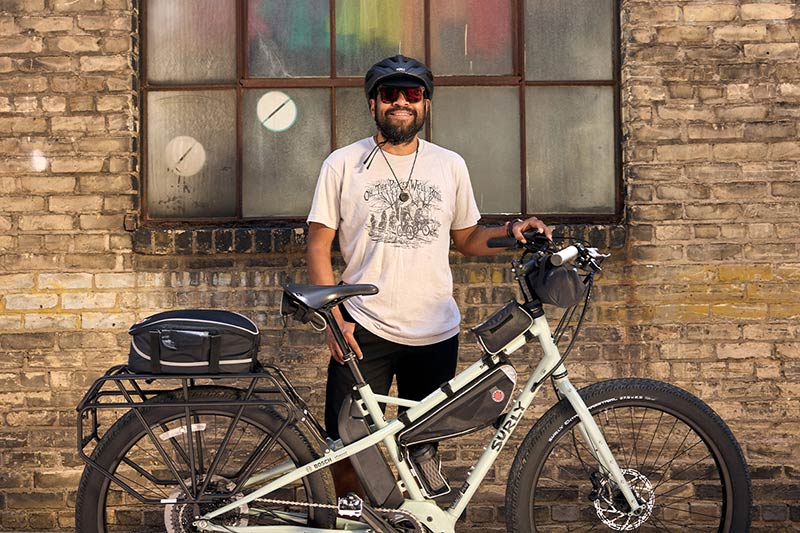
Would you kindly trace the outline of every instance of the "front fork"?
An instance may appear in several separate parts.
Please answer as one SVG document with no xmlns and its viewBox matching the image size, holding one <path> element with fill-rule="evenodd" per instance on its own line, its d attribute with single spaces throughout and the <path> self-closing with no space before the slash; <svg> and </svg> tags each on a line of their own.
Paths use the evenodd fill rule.
<svg viewBox="0 0 800 533">
<path fill-rule="evenodd" d="M 641 507 L 628 482 L 625 478 L 608 445 L 602 433 L 576 388 L 571 383 L 565 374 L 553 379 L 556 387 L 560 394 L 569 401 L 580 420 L 576 427 L 581 435 L 589 451 L 599 463 L 602 470 L 606 472 L 617 486 L 630 507 L 631 512 L 634 513 Z"/>
<path fill-rule="evenodd" d="M 569 401 L 576 413 L 580 421 L 577 428 L 590 452 L 598 462 L 602 471 L 608 473 L 612 481 L 616 484 L 630 507 L 631 512 L 635 512 L 641 507 L 628 482 L 625 478 L 597 424 L 594 420 L 588 408 L 578 392 L 569 380 L 558 350 L 552 338 L 546 319 L 543 315 L 536 318 L 529 332 L 539 339 L 544 355 L 531 377 L 527 388 L 530 389 L 533 382 L 537 381 L 541 383 L 548 375 L 552 375 L 553 382 L 561 395 Z"/>
</svg>

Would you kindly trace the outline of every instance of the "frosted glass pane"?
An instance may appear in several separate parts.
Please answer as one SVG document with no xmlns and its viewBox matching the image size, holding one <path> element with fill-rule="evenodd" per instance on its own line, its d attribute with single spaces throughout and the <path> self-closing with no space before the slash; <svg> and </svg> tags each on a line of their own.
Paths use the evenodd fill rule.
<svg viewBox="0 0 800 533">
<path fill-rule="evenodd" d="M 613 87 L 527 87 L 526 92 L 526 135 L 528 212 L 535 214 L 562 213 L 613 213 L 615 194 Z"/>
<path fill-rule="evenodd" d="M 383 58 L 399 54 L 424 60 L 424 41 L 423 0 L 336 0 L 336 47 L 337 75 L 342 76 L 364 76 L 369 67 Z"/>
<path fill-rule="evenodd" d="M 147 38 L 146 59 L 147 77 L 150 83 L 178 84 L 223 82 L 236 80 L 236 37 L 235 0 L 152 0 L 147 2 L 146 11 Z"/>
<path fill-rule="evenodd" d="M 526 51 L 526 80 L 612 80 L 612 57 L 614 0 L 526 0 L 525 27 Z"/>
<path fill-rule="evenodd" d="M 182 217 L 212 217 L 235 216 L 236 188 L 236 170 L 235 122 L 236 116 L 235 91 L 185 91 L 151 92 L 147 93 L 147 170 L 146 179 L 149 216 L 157 218 Z"/>
<path fill-rule="evenodd" d="M 459 153 L 467 163 L 478 207 L 482 213 L 518 213 L 520 209 L 520 179 L 519 94 L 517 88 L 499 87 L 464 88 L 454 87 L 440 87 L 437 91 L 435 101 L 432 106 L 433 120 L 432 141 Z"/>
<path fill-rule="evenodd" d="M 248 0 L 248 72 L 250 77 L 269 78 L 280 78 L 302 76 L 328 76 L 330 72 L 330 12 L 328 0 Z"/>
<path fill-rule="evenodd" d="M 512 49 L 512 17 L 511 0 L 431 0 L 431 65 L 435 75 L 505 75 L 513 73 Z"/>
<path fill-rule="evenodd" d="M 337 148 L 342 147 L 364 138 L 376 134 L 376 125 L 370 113 L 364 90 L 360 88 L 343 88 L 336 90 L 336 118 Z"/>
<path fill-rule="evenodd" d="M 266 90 L 244 90 L 242 109 L 243 145 L 243 213 L 244 217 L 275 216 L 306 216 L 309 209 L 322 162 L 331 151 L 330 127 L 330 89 L 302 89 Z"/>
</svg>

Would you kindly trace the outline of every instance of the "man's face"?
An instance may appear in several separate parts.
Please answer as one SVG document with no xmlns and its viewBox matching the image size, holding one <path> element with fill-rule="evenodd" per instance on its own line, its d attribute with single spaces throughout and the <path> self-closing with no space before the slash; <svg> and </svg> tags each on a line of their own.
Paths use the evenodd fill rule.
<svg viewBox="0 0 800 533">
<path fill-rule="evenodd" d="M 370 99 L 370 107 L 378 129 L 386 140 L 392 144 L 402 144 L 411 141 L 423 127 L 429 107 L 429 101 L 422 96 L 416 103 L 408 100 L 414 100 L 413 95 L 407 95 L 407 91 L 411 93 L 415 92 L 415 88 L 399 88 L 395 91 L 390 85 L 388 90 L 379 89 L 374 99 Z"/>
</svg>

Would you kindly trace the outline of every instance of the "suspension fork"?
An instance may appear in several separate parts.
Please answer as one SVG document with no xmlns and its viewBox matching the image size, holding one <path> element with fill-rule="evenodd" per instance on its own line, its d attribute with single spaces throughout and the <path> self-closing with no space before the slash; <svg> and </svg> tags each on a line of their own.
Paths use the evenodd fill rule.
<svg viewBox="0 0 800 533">
<path fill-rule="evenodd" d="M 576 426 L 590 453 L 598 462 L 602 470 L 608 473 L 619 489 L 630 507 L 632 513 L 641 507 L 628 482 L 625 478 L 608 445 L 602 433 L 576 388 L 571 384 L 565 372 L 553 379 L 557 389 L 561 395 L 569 401 L 576 413 L 580 421 Z"/>
</svg>

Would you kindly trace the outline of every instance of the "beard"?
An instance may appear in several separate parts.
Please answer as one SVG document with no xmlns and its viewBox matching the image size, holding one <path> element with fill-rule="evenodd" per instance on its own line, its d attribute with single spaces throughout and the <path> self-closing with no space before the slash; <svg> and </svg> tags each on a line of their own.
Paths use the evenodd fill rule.
<svg viewBox="0 0 800 533">
<path fill-rule="evenodd" d="M 426 116 L 419 117 L 415 109 L 409 107 L 403 109 L 412 113 L 412 120 L 406 124 L 399 122 L 393 122 L 387 115 L 398 108 L 391 108 L 381 115 L 375 112 L 374 119 L 377 127 L 385 140 L 394 145 L 403 144 L 412 141 L 424 125 Z"/>
</svg>

